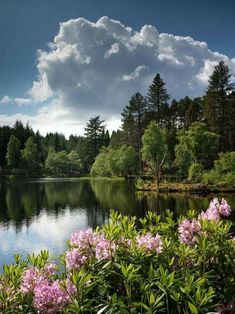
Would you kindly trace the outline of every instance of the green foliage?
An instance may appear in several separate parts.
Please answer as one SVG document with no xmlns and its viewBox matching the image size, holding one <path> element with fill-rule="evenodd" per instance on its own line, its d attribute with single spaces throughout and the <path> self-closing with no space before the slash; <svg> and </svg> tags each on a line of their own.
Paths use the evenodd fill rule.
<svg viewBox="0 0 235 314">
<path fill-rule="evenodd" d="M 48 151 L 48 155 L 45 163 L 45 167 L 50 173 L 55 175 L 72 174 L 80 174 L 83 168 L 79 157 L 78 153 L 74 151 L 72 151 L 68 154 L 64 151 L 57 152 L 52 148 Z"/>
<path fill-rule="evenodd" d="M 12 168 L 17 168 L 19 167 L 20 157 L 20 148 L 21 144 L 17 137 L 16 137 L 13 135 L 11 135 L 9 142 L 7 146 L 7 152 L 6 157 L 8 166 Z"/>
<path fill-rule="evenodd" d="M 104 131 L 106 130 L 105 129 L 104 120 L 100 120 L 100 116 L 96 116 L 98 117 L 91 118 L 87 124 L 85 128 L 85 135 L 87 140 L 86 151 L 88 158 L 89 167 L 91 166 L 94 161 L 100 150 L 103 146 L 107 146 L 109 143 L 109 133 Z"/>
<path fill-rule="evenodd" d="M 161 127 L 165 126 L 166 117 L 166 113 L 168 108 L 168 101 L 170 97 L 165 86 L 166 84 L 162 79 L 159 73 L 157 73 L 153 80 L 152 84 L 149 86 L 147 100 L 148 100 L 148 104 L 149 110 L 150 111 L 152 115 L 151 119 L 155 118 L 157 122 L 157 124 L 161 126 Z"/>
<path fill-rule="evenodd" d="M 192 163 L 190 167 L 189 168 L 188 177 L 189 181 L 196 183 L 200 183 L 202 180 L 204 170 L 202 165 L 198 163 Z"/>
<path fill-rule="evenodd" d="M 230 92 L 234 87 L 231 83 L 231 79 L 232 75 L 228 67 L 223 60 L 216 65 L 212 74 L 209 78 L 209 85 L 206 94 L 204 98 L 204 104 L 203 108 L 205 119 L 211 131 L 218 133 L 220 136 L 220 150 L 227 151 L 232 144 L 230 139 L 234 134 L 234 117 L 231 117 L 231 114 L 234 115 L 234 101 L 233 97 Z"/>
<path fill-rule="evenodd" d="M 161 171 L 166 158 L 167 153 L 166 136 L 164 130 L 159 127 L 155 121 L 151 121 L 149 125 L 146 129 L 142 138 L 142 145 L 143 143 L 142 152 L 142 158 L 144 162 L 146 162 L 150 169 L 155 179 L 156 179 L 157 185 L 159 185 L 161 177 Z"/>
<path fill-rule="evenodd" d="M 176 159 L 175 162 L 178 167 L 178 172 L 181 179 L 187 178 L 188 174 L 189 168 L 193 162 L 197 162 L 201 164 L 206 167 L 209 167 L 211 162 L 214 158 L 216 152 L 218 148 L 218 135 L 214 133 L 207 130 L 207 126 L 203 123 L 195 122 L 190 126 L 188 130 L 180 130 L 178 133 L 178 143 L 175 148 Z"/>
<path fill-rule="evenodd" d="M 218 311 L 218 306 L 231 303 L 235 293 L 235 271 L 234 267 L 235 245 L 234 239 L 229 238 L 231 223 L 221 220 L 217 221 L 211 220 L 201 220 L 201 231 L 197 236 L 197 241 L 192 244 L 179 243 L 177 228 L 178 224 L 172 219 L 172 214 L 168 212 L 165 220 L 161 220 L 160 216 L 152 212 L 148 212 L 145 217 L 138 220 L 134 217 L 124 216 L 112 211 L 110 222 L 97 231 L 110 241 L 116 245 L 116 250 L 111 259 L 98 259 L 94 256 L 90 256 L 85 265 L 70 271 L 64 267 L 59 268 L 50 278 L 50 282 L 61 281 L 61 289 L 67 289 L 65 283 L 69 280 L 74 286 L 74 292 L 69 294 L 69 302 L 59 309 L 58 313 L 142 313 L 161 313 L 176 314 L 187 313 L 192 314 L 214 312 Z M 50 260 L 48 251 L 43 251 L 38 255 L 29 255 L 25 261 L 19 256 L 15 256 L 15 263 L 11 265 L 4 265 L 3 272 L 0 276 L 1 289 L 0 294 L 0 313 L 36 313 L 34 306 L 34 291 L 23 293 L 21 286 L 25 270 L 34 268 L 38 271 L 43 270 Z M 137 238 L 150 233 L 154 236 L 160 235 L 162 243 L 162 251 L 158 253 L 154 250 L 147 251 L 138 245 Z M 190 218 L 195 217 L 196 212 L 190 212 Z"/>
<path fill-rule="evenodd" d="M 98 154 L 91 168 L 90 175 L 96 177 L 107 177 L 111 176 L 111 173 L 109 159 L 109 154 L 111 154 L 111 150 L 105 148 Z"/>
<path fill-rule="evenodd" d="M 25 144 L 25 148 L 22 150 L 21 151 L 22 167 L 26 169 L 29 176 L 30 175 L 34 175 L 38 173 L 41 169 L 42 166 L 40 162 L 40 155 L 38 151 L 37 146 L 34 142 L 34 141 L 33 137 L 29 137 Z"/>
<path fill-rule="evenodd" d="M 203 182 L 211 184 L 217 184 L 234 185 L 235 183 L 235 153 L 234 151 L 232 152 L 224 153 L 220 153 L 219 155 L 219 159 L 214 161 L 214 168 L 207 172 L 203 175 Z"/>
<path fill-rule="evenodd" d="M 93 165 L 92 166 L 90 174 L 93 176 L 107 177 L 112 176 L 124 176 L 133 175 L 137 174 L 138 170 L 138 157 L 133 147 L 128 146 L 124 145 L 119 148 L 115 150 L 110 148 L 103 149 L 97 157 Z"/>
</svg>

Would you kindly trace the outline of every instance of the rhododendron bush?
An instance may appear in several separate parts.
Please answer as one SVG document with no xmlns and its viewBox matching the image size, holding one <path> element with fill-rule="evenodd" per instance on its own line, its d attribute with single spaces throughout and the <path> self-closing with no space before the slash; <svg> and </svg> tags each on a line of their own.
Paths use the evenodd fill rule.
<svg viewBox="0 0 235 314">
<path fill-rule="evenodd" d="M 149 211 L 144 218 L 138 220 L 134 217 L 123 216 L 115 212 L 111 213 L 110 223 L 105 225 L 101 228 L 83 230 L 73 233 L 69 239 L 67 251 L 56 264 L 51 262 L 48 251 L 43 251 L 38 255 L 30 255 L 24 262 L 20 256 L 15 256 L 15 263 L 11 265 L 4 265 L 3 272 L 0 276 L 0 313 L 121 313 L 206 313 L 210 312 L 227 313 L 234 311 L 235 289 L 235 241 L 231 232 L 231 222 L 225 219 L 230 215 L 231 209 L 225 200 L 214 199 L 207 210 L 199 214 L 195 211 L 190 211 L 187 217 L 180 217 L 177 223 L 173 218 L 172 213 L 168 212 L 164 220 L 158 215 Z"/>
</svg>

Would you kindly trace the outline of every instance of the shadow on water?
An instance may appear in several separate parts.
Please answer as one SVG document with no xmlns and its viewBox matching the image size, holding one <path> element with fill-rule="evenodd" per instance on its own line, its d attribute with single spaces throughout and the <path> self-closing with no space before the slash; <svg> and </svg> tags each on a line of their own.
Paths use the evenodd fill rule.
<svg viewBox="0 0 235 314">
<path fill-rule="evenodd" d="M 24 255 L 29 252 L 36 251 L 46 248 L 50 249 L 56 254 L 62 252 L 65 247 L 65 242 L 68 238 L 71 232 L 82 228 L 95 227 L 108 221 L 109 217 L 109 213 L 111 209 L 115 210 L 124 214 L 135 215 L 142 218 L 147 210 L 152 210 L 164 216 L 166 209 L 170 209 L 176 218 L 181 214 L 185 214 L 188 209 L 194 209 L 200 211 L 206 209 L 213 195 L 205 196 L 201 197 L 197 196 L 177 194 L 164 194 L 136 192 L 134 187 L 134 183 L 119 180 L 80 179 L 54 179 L 16 180 L 8 182 L 0 182 L 0 235 L 4 242 L 0 247 L 0 264 L 10 260 L 10 256 L 19 251 Z M 232 208 L 235 209 L 235 194 L 227 194 L 225 196 Z"/>
</svg>

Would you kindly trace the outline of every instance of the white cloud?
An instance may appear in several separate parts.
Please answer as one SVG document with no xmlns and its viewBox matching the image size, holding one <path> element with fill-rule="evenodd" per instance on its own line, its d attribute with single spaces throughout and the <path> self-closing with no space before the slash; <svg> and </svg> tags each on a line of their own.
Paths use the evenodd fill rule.
<svg viewBox="0 0 235 314">
<path fill-rule="evenodd" d="M 21 106 L 28 105 L 32 103 L 32 99 L 30 98 L 20 98 L 16 97 L 18 98 L 14 98 L 14 103 L 17 105 Z"/>
<path fill-rule="evenodd" d="M 138 66 L 133 72 L 128 75 L 129 74 L 125 74 L 122 76 L 122 80 L 125 81 L 129 81 L 138 79 L 142 71 L 146 69 L 146 66 L 142 65 L 140 66 Z"/>
<path fill-rule="evenodd" d="M 12 104 L 16 105 L 20 107 L 26 105 L 28 105 L 32 103 L 32 99 L 30 98 L 19 98 L 21 97 L 12 98 L 7 95 L 5 96 L 0 100 L 0 104 L 6 105 L 7 104 Z"/>
<path fill-rule="evenodd" d="M 12 103 L 12 98 L 11 98 L 7 95 L 5 96 L 0 100 L 0 104 L 5 104 L 3 105 L 8 104 Z"/>
<path fill-rule="evenodd" d="M 57 127 L 64 132 L 66 126 L 72 132 L 78 129 L 78 124 L 84 125 L 89 118 L 96 115 L 100 115 L 109 121 L 120 119 L 120 113 L 129 100 L 133 93 L 138 91 L 145 94 L 156 73 L 160 73 L 167 84 L 168 92 L 175 98 L 187 96 L 196 97 L 202 95 L 207 85 L 208 78 L 213 70 L 214 65 L 223 59 L 234 72 L 235 70 L 235 58 L 230 59 L 225 55 L 210 50 L 205 42 L 197 41 L 190 37 L 175 36 L 171 34 L 160 34 L 154 26 L 146 25 L 137 31 L 107 17 L 102 17 L 95 24 L 83 18 L 74 19 L 61 23 L 59 31 L 47 51 L 39 50 L 37 60 L 38 80 L 34 81 L 31 88 L 28 92 L 29 97 L 35 102 L 43 102 L 47 100 L 51 104 L 46 108 L 47 114 L 39 111 L 36 116 L 30 119 L 44 130 L 50 130 Z M 57 103 L 57 115 L 54 111 L 55 99 Z M 63 128 L 58 126 L 62 122 Z"/>
<path fill-rule="evenodd" d="M 99 113 L 103 111 L 115 114 L 119 113 L 134 92 L 139 91 L 145 93 L 155 74 L 159 72 L 166 81 L 170 94 L 174 97 L 180 97 L 188 94 L 193 97 L 201 95 L 206 86 L 208 78 L 214 65 L 221 60 L 225 61 L 235 70 L 235 63 L 226 56 L 210 50 L 205 42 L 196 41 L 190 37 L 175 36 L 171 34 L 159 34 L 156 28 L 150 25 L 143 26 L 140 31 L 134 31 L 119 22 L 102 16 L 95 24 L 83 18 L 73 19 L 60 24 L 60 29 L 48 51 L 38 51 L 38 62 L 39 80 L 35 81 L 29 93 L 35 100 L 42 101 L 53 95 L 59 95 L 65 105 L 79 111 L 77 112 L 94 110 Z M 188 86 L 194 87 L 189 90 Z"/>
</svg>

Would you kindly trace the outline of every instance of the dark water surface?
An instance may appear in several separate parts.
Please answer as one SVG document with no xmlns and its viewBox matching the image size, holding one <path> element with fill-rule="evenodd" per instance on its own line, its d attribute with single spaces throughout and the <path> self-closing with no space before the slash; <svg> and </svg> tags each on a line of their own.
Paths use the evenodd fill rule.
<svg viewBox="0 0 235 314">
<path fill-rule="evenodd" d="M 169 209 L 174 213 L 175 217 L 186 212 L 189 209 L 205 210 L 214 195 L 203 197 L 178 194 L 137 193 L 134 188 L 134 183 L 118 180 L 114 181 L 80 178 L 82 179 L 53 179 L 17 180 L 6 182 L 0 182 L 0 267 L 5 263 L 9 263 L 13 261 L 13 255 L 20 252 L 24 257 L 29 253 L 36 253 L 43 249 L 49 249 L 53 256 L 63 253 L 66 247 L 66 241 L 72 232 L 89 227 L 95 227 L 108 221 L 110 209 L 114 209 L 125 214 L 136 215 L 139 217 L 144 216 L 147 210 L 152 210 L 164 215 L 165 210 Z M 235 209 L 235 194 L 219 195 L 226 198 L 233 209 Z"/>
</svg>

